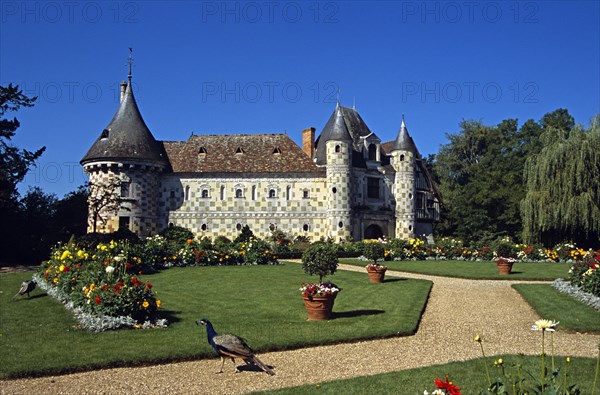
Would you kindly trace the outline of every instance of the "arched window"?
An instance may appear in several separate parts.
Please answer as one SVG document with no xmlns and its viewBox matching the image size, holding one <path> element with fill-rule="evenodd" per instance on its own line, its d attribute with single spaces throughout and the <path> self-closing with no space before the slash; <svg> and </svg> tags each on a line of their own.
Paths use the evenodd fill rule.
<svg viewBox="0 0 600 395">
<path fill-rule="evenodd" d="M 253 185 L 251 189 L 251 198 L 252 200 L 256 200 L 256 186 Z"/>
<path fill-rule="evenodd" d="M 291 200 L 291 186 L 287 186 L 286 189 L 286 198 L 287 200 Z"/>
<path fill-rule="evenodd" d="M 401 155 L 400 156 L 400 161 L 404 161 L 405 156 L 403 154 Z"/>
<path fill-rule="evenodd" d="M 308 189 L 304 189 L 303 192 L 303 199 L 307 199 L 310 198 L 310 193 Z"/>
<path fill-rule="evenodd" d="M 209 198 L 209 190 L 207 189 L 203 189 L 202 192 L 202 198 Z"/>
<path fill-rule="evenodd" d="M 243 198 L 243 190 L 241 188 L 237 188 L 235 191 L 235 197 L 238 198 Z"/>
<path fill-rule="evenodd" d="M 185 197 L 184 195 L 185 201 L 189 201 L 190 197 L 190 186 L 186 186 L 185 189 Z"/>
<path fill-rule="evenodd" d="M 335 147 L 335 151 L 336 153 L 340 153 L 341 151 L 341 147 L 340 145 L 336 145 Z"/>
<path fill-rule="evenodd" d="M 225 186 L 221 186 L 220 191 L 220 198 L 221 200 L 225 200 Z"/>
<path fill-rule="evenodd" d="M 272 188 L 270 189 L 269 190 L 269 198 L 276 198 L 276 189 Z"/>
<path fill-rule="evenodd" d="M 303 227 L 303 231 L 306 232 L 309 230 L 309 226 L 308 224 L 304 224 Z"/>
</svg>

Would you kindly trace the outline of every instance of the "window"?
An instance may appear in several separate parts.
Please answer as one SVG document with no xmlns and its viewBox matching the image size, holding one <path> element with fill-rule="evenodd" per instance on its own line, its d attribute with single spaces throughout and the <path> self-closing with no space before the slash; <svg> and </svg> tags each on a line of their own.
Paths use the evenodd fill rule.
<svg viewBox="0 0 600 395">
<path fill-rule="evenodd" d="M 238 147 L 235 152 L 236 155 L 241 154 L 245 153 L 244 152 L 242 148 L 240 147 Z"/>
<path fill-rule="evenodd" d="M 126 198 L 130 197 L 130 188 L 131 184 L 128 182 L 122 182 L 120 186 L 121 191 L 120 192 L 122 198 Z"/>
<path fill-rule="evenodd" d="M 241 231 L 242 227 L 242 226 L 239 222 L 236 226 L 236 230 L 239 231 Z"/>
<path fill-rule="evenodd" d="M 272 231 L 273 231 L 277 228 L 275 224 L 271 223 L 269 226 L 269 230 Z"/>
<path fill-rule="evenodd" d="M 198 157 L 202 159 L 206 157 L 206 154 L 207 152 L 205 147 L 200 147 L 198 151 Z"/>
<path fill-rule="evenodd" d="M 337 189 L 338 188 L 334 187 L 333 186 L 332 191 L 335 195 L 337 193 Z"/>
<path fill-rule="evenodd" d="M 309 190 L 308 189 L 304 189 L 303 192 L 303 199 L 308 199 L 310 196 Z"/>
<path fill-rule="evenodd" d="M 251 198 L 252 200 L 256 200 L 256 186 L 252 186 L 251 191 Z"/>
<path fill-rule="evenodd" d="M 104 129 L 101 134 L 101 139 L 108 139 L 109 135 L 109 130 L 105 129 Z"/>
<path fill-rule="evenodd" d="M 375 144 L 370 144 L 368 148 L 368 160 L 373 161 L 377 160 L 376 159 L 376 154 L 377 148 Z"/>
<path fill-rule="evenodd" d="M 369 177 L 371 178 L 367 178 L 367 198 L 375 199 L 379 199 L 380 195 L 380 182 L 379 178 L 375 178 Z"/>
<path fill-rule="evenodd" d="M 291 200 L 291 186 L 287 186 L 286 189 L 286 200 Z"/>
<path fill-rule="evenodd" d="M 209 198 L 209 190 L 207 189 L 203 189 L 201 193 L 201 197 L 204 198 Z"/>
<path fill-rule="evenodd" d="M 225 200 L 225 186 L 221 186 L 220 191 L 220 198 L 221 200 Z"/>
<path fill-rule="evenodd" d="M 186 186 L 185 189 L 185 197 L 184 195 L 185 201 L 189 201 L 190 197 L 190 186 Z"/>
<path fill-rule="evenodd" d="M 338 224 L 339 229 L 340 228 L 343 228 L 343 223 L 341 220 Z"/>
<path fill-rule="evenodd" d="M 207 224 L 205 223 L 201 225 L 201 229 L 202 231 L 206 231 L 207 229 Z"/>
<path fill-rule="evenodd" d="M 336 153 L 340 153 L 341 151 L 341 147 L 340 145 L 336 145 L 335 147 L 335 151 Z"/>
<path fill-rule="evenodd" d="M 279 147 L 276 147 L 274 148 L 272 153 L 275 155 L 280 155 L 281 153 L 281 151 Z"/>
<path fill-rule="evenodd" d="M 269 198 L 276 198 L 276 190 L 274 188 L 270 188 L 272 189 L 269 189 Z"/>
<path fill-rule="evenodd" d="M 404 161 L 405 156 L 403 154 L 401 155 L 400 156 L 400 161 Z"/>
<path fill-rule="evenodd" d="M 120 216 L 119 219 L 119 229 L 117 230 L 130 230 L 130 217 L 128 216 Z"/>
<path fill-rule="evenodd" d="M 309 226 L 308 224 L 304 224 L 303 227 L 303 231 L 306 232 L 309 230 Z"/>
<path fill-rule="evenodd" d="M 235 191 L 235 197 L 237 198 L 241 198 L 245 197 L 243 195 L 243 190 L 241 188 L 237 188 Z"/>
</svg>

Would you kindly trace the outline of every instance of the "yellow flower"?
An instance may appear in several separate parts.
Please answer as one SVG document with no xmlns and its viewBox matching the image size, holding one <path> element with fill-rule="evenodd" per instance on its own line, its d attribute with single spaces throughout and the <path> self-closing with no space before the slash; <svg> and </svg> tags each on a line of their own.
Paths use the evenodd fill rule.
<svg viewBox="0 0 600 395">
<path fill-rule="evenodd" d="M 62 272 L 64 271 L 65 267 L 65 266 L 61 264 L 59 267 L 59 271 Z"/>
<path fill-rule="evenodd" d="M 570 363 L 571 361 L 570 357 L 567 357 L 566 360 L 567 363 Z"/>
<path fill-rule="evenodd" d="M 147 300 L 144 300 L 142 304 L 143 309 L 144 308 L 148 308 L 149 304 Z"/>
<path fill-rule="evenodd" d="M 70 252 L 71 251 L 65 250 L 62 254 L 60 258 L 60 260 L 70 259 L 72 256 Z"/>
<path fill-rule="evenodd" d="M 161 301 L 159 300 L 156 301 L 156 305 L 159 309 L 161 305 Z"/>
<path fill-rule="evenodd" d="M 58 281 L 58 278 L 54 278 L 53 281 L 55 283 L 59 282 Z"/>
<path fill-rule="evenodd" d="M 474 341 L 480 343 L 482 340 L 480 335 L 477 335 L 474 337 Z"/>
<path fill-rule="evenodd" d="M 77 257 L 79 258 L 83 258 L 86 255 L 84 251 L 83 250 L 79 250 L 77 253 Z"/>
</svg>

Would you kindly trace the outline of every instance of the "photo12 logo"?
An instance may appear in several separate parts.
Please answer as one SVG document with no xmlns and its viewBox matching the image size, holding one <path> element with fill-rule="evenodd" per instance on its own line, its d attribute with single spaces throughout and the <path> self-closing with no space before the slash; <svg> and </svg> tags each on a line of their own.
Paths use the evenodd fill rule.
<svg viewBox="0 0 600 395">
<path fill-rule="evenodd" d="M 303 87 L 301 84 L 292 81 L 282 82 L 273 81 L 257 82 L 239 82 L 211 81 L 202 83 L 201 96 L 202 103 L 213 102 L 217 101 L 223 103 L 233 102 L 236 103 L 273 103 L 277 102 L 294 103 L 300 102 L 303 98 L 311 100 L 315 103 L 336 103 L 339 90 L 338 85 L 334 82 L 321 83 L 317 82 L 311 83 Z"/>
<path fill-rule="evenodd" d="M 31 185 L 46 183 L 52 184 L 59 183 L 66 183 L 77 186 L 81 185 L 88 181 L 85 173 L 81 165 L 77 162 L 42 162 L 38 161 L 35 166 L 32 166 L 26 175 L 25 182 Z"/>
<path fill-rule="evenodd" d="M 539 7 L 539 3 L 530 1 L 502 1 L 498 2 L 494 1 L 465 1 L 461 2 L 453 1 L 403 1 L 401 4 L 401 21 L 404 23 L 415 21 L 423 23 L 467 23 L 471 24 L 476 23 L 497 23 L 503 20 L 510 21 L 514 23 L 538 23 Z"/>
<path fill-rule="evenodd" d="M 539 86 L 534 82 L 513 82 L 503 87 L 502 85 L 496 82 L 403 82 L 401 87 L 403 103 L 413 101 L 417 101 L 423 103 L 456 103 L 463 102 L 473 103 L 477 102 L 494 103 L 500 102 L 503 98 L 511 100 L 515 103 L 538 103 Z"/>
<path fill-rule="evenodd" d="M 328 1 L 299 2 L 289 1 L 285 2 L 275 1 L 266 1 L 262 2 L 248 1 L 203 1 L 201 4 L 201 17 L 202 23 L 216 22 L 223 23 L 246 23 L 250 24 L 259 23 L 297 23 L 303 21 L 318 23 L 337 23 L 339 15 L 339 3 Z"/>
<path fill-rule="evenodd" d="M 137 2 L 125 1 L 101 1 L 97 2 L 87 1 L 82 2 L 78 1 L 0 1 L 0 20 L 4 23 L 14 22 L 25 23 L 67 23 L 71 24 L 78 23 L 98 23 L 102 21 L 107 21 L 115 23 L 138 23 L 139 4 Z"/>
<path fill-rule="evenodd" d="M 45 82 L 35 81 L 37 82 L 23 82 L 16 84 L 23 93 L 30 97 L 37 97 L 37 101 L 51 104 L 60 103 L 97 103 L 101 101 L 103 97 L 110 97 L 114 103 L 120 103 L 121 85 L 116 83 L 109 86 L 103 86 L 97 82 L 89 81 L 85 82 L 73 81 L 53 82 L 55 81 Z M 133 82 L 132 87 L 134 93 L 138 91 L 138 85 Z M 8 85 L 8 82 L 2 82 L 3 86 Z"/>
</svg>

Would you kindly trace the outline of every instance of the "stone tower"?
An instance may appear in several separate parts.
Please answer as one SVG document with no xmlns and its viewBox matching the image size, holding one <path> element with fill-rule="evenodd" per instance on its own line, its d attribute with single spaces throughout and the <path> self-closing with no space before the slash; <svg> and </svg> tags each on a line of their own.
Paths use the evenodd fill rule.
<svg viewBox="0 0 600 395">
<path fill-rule="evenodd" d="M 351 137 L 343 117 L 342 108 L 338 105 L 327 123 L 318 140 L 315 155 L 316 165 L 326 165 L 326 177 L 328 209 L 327 213 L 329 225 L 329 235 L 337 242 L 345 240 L 351 236 L 352 223 L 351 218 L 351 182 L 352 154 L 353 150 Z"/>
<path fill-rule="evenodd" d="M 90 177 L 90 185 L 94 185 L 101 190 L 101 194 L 115 194 L 119 199 L 119 209 L 100 209 L 98 218 L 94 215 L 91 203 L 88 221 L 88 232 L 95 231 L 105 233 L 126 229 L 130 230 L 142 237 L 158 233 L 158 214 L 160 175 L 169 165 L 162 145 L 157 142 L 143 120 L 134 97 L 131 82 L 131 69 L 132 59 L 130 54 L 128 83 L 122 83 L 121 102 L 115 115 L 80 162 L 86 172 Z"/>
<path fill-rule="evenodd" d="M 391 163 L 395 171 L 395 177 L 393 187 L 393 193 L 396 202 L 395 211 L 396 220 L 395 233 L 396 238 L 406 239 L 414 237 L 415 221 L 415 162 L 417 150 L 413 140 L 409 134 L 404 121 L 404 117 L 402 117 L 402 123 L 396 139 L 393 144 L 391 152 Z"/>
</svg>

